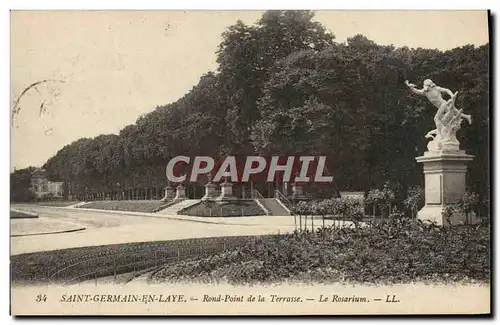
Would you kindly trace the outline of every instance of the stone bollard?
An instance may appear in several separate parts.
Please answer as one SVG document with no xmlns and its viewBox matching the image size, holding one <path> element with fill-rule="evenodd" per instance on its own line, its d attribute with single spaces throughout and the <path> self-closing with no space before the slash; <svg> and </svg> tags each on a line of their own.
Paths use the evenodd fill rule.
<svg viewBox="0 0 500 325">
<path fill-rule="evenodd" d="M 186 199 L 186 189 L 184 185 L 183 184 L 179 184 L 176 189 L 176 197 L 175 195 L 174 200 Z"/>
<path fill-rule="evenodd" d="M 173 200 L 176 196 L 176 189 L 171 185 L 167 185 L 169 186 L 165 187 L 165 196 L 160 200 L 164 202 L 165 202 Z"/>
<path fill-rule="evenodd" d="M 219 196 L 219 192 L 217 189 L 217 185 L 209 181 L 205 186 L 205 195 L 200 199 L 203 200 L 211 200 L 215 199 Z"/>
<path fill-rule="evenodd" d="M 232 187 L 232 183 L 226 181 L 220 185 L 221 189 L 221 194 L 215 199 L 218 201 L 230 200 L 234 200 L 238 199 L 233 195 Z"/>
</svg>

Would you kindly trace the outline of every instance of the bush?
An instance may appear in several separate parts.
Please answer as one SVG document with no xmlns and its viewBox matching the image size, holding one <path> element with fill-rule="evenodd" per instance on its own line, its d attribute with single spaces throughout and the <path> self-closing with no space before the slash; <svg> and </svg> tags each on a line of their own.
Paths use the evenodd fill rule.
<svg viewBox="0 0 500 325">
<path fill-rule="evenodd" d="M 36 200 L 36 196 L 35 195 L 31 189 L 27 188 L 26 189 L 22 188 L 21 189 L 17 188 L 15 192 L 11 192 L 11 202 L 32 202 Z"/>
<path fill-rule="evenodd" d="M 53 193 L 45 193 L 47 194 L 43 194 L 40 199 L 42 201 L 51 201 L 55 199 L 55 197 Z"/>
<path fill-rule="evenodd" d="M 314 202 L 313 201 L 305 202 L 307 201 L 302 201 L 294 205 L 291 210 L 292 213 L 295 217 L 295 227 L 297 230 L 297 223 L 296 216 L 300 216 L 299 229 L 302 230 L 302 216 L 305 216 L 305 224 L 307 224 L 307 216 L 322 216 L 323 227 L 325 224 L 325 217 L 328 215 L 336 219 L 340 219 L 352 221 L 354 222 L 356 227 L 358 226 L 358 222 L 362 220 L 364 216 L 361 201 L 350 197 L 343 197 L 341 198 L 328 199 Z M 311 226 L 313 232 L 314 230 L 314 217 L 311 221 Z"/>
<path fill-rule="evenodd" d="M 397 209 L 396 209 L 389 215 L 389 219 L 406 219 L 407 217 L 407 215 Z"/>
<path fill-rule="evenodd" d="M 308 202 L 302 201 L 296 204 L 292 207 L 291 212 L 294 214 L 305 216 L 306 215 L 327 215 L 342 216 L 342 217 L 350 220 L 359 218 L 363 216 L 361 202 L 358 200 L 348 197 L 344 197 L 340 198 L 328 199 L 316 202 Z"/>
<path fill-rule="evenodd" d="M 296 214 L 301 216 L 306 215 L 310 215 L 314 214 L 314 210 L 311 203 L 309 202 L 301 201 L 291 207 L 291 212 L 292 214 Z"/>
<path fill-rule="evenodd" d="M 465 214 L 466 218 L 466 224 L 470 224 L 470 217 L 471 213 L 479 211 L 480 207 L 480 203 L 479 196 L 475 193 L 471 193 L 467 192 L 462 195 L 462 196 L 457 202 L 455 206 L 456 209 L 461 212 Z"/>
<path fill-rule="evenodd" d="M 373 216 L 376 212 L 376 208 L 379 208 L 383 216 L 388 216 L 392 211 L 392 206 L 395 200 L 395 195 L 394 191 L 390 187 L 390 183 L 386 182 L 382 190 L 374 189 L 369 191 L 366 198 L 365 203 L 372 206 Z"/>
<path fill-rule="evenodd" d="M 423 207 L 425 203 L 424 196 L 424 190 L 419 186 L 413 186 L 408 189 L 407 193 L 407 197 L 403 202 L 404 206 L 408 209 L 412 217 L 412 218 L 416 218 L 417 214 L 418 211 Z"/>
</svg>

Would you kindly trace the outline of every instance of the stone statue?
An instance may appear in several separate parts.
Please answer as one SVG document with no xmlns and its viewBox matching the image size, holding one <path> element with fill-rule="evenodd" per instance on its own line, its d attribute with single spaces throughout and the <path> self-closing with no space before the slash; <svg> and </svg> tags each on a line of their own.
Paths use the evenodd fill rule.
<svg viewBox="0 0 500 325">
<path fill-rule="evenodd" d="M 456 137 L 456 132 L 460 129 L 462 120 L 466 119 L 470 125 L 472 121 L 471 115 L 467 115 L 462 113 L 463 110 L 455 108 L 455 102 L 458 92 L 453 93 L 451 90 L 437 86 L 431 79 L 426 79 L 423 84 L 423 89 L 417 89 L 415 85 L 410 83 L 406 79 L 405 83 L 413 93 L 426 96 L 429 101 L 437 108 L 437 113 L 435 114 L 434 121 L 437 128 L 427 133 L 426 138 L 432 139 L 428 145 L 428 151 L 438 151 L 446 149 L 451 150 L 459 150 L 459 143 Z M 445 93 L 451 96 L 449 100 L 444 100 L 441 93 Z"/>
</svg>

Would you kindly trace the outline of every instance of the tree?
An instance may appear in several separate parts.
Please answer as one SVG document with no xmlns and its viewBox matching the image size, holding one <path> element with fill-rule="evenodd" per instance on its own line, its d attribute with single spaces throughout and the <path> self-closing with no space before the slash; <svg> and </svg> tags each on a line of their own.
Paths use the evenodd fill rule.
<svg viewBox="0 0 500 325">
<path fill-rule="evenodd" d="M 473 116 L 473 125 L 464 127 L 458 134 L 462 148 L 476 157 L 467 178 L 471 189 L 486 200 L 489 190 L 489 103 L 488 99 L 489 75 L 489 45 L 479 47 L 465 46 L 448 51 L 407 47 L 381 46 L 361 35 L 349 38 L 345 44 L 334 42 L 334 35 L 314 20 L 314 13 L 307 11 L 268 11 L 252 26 L 239 21 L 224 32 L 217 54 L 218 70 L 204 74 L 197 85 L 176 102 L 154 108 L 152 112 L 139 117 L 135 123 L 126 127 L 117 135 L 102 135 L 92 139 L 84 138 L 67 145 L 45 163 L 51 179 L 65 181 L 65 192 L 81 193 L 87 188 L 92 191 L 111 191 L 118 182 L 126 188 L 164 187 L 165 183 L 165 164 L 176 155 L 201 155 L 218 156 L 263 153 L 326 155 L 329 174 L 335 176 L 336 187 L 343 190 L 366 190 L 382 187 L 388 180 L 397 187 L 396 197 L 406 193 L 409 186 L 423 185 L 421 168 L 414 159 L 426 150 L 425 133 L 433 128 L 434 107 L 420 98 L 411 95 L 403 82 L 408 79 L 418 84 L 427 78 L 458 92 L 457 106 Z"/>
<path fill-rule="evenodd" d="M 251 127 L 261 117 L 257 103 L 262 94 L 262 89 L 272 72 L 276 70 L 275 64 L 279 60 L 297 51 L 313 48 L 321 50 L 333 44 L 334 35 L 327 32 L 321 24 L 313 21 L 314 13 L 310 11 L 267 11 L 255 25 L 251 26 L 246 25 L 239 21 L 234 25 L 229 27 L 223 35 L 223 40 L 219 48 L 217 60 L 222 81 L 225 86 L 225 91 L 228 95 L 227 102 L 228 108 L 226 120 L 231 131 L 231 137 L 232 151 L 250 152 L 253 150 L 250 139 Z"/>
<path fill-rule="evenodd" d="M 35 168 L 33 167 L 28 167 L 20 170 L 16 170 L 10 174 L 10 202 L 28 202 L 34 199 L 35 196 L 31 189 L 31 175 Z"/>
</svg>

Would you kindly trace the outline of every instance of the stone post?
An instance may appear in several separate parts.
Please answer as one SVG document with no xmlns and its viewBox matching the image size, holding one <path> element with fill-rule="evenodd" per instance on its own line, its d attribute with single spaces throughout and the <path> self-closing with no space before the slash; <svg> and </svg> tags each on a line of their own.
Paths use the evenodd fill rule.
<svg viewBox="0 0 500 325">
<path fill-rule="evenodd" d="M 210 181 L 205 185 L 205 195 L 200 199 L 203 200 L 212 200 L 216 199 L 219 195 L 219 192 L 217 188 L 217 187 L 218 186 Z"/>
<path fill-rule="evenodd" d="M 238 199 L 233 195 L 232 183 L 225 181 L 220 185 L 221 189 L 221 194 L 216 199 L 217 201 L 236 200 Z"/>
<path fill-rule="evenodd" d="M 186 189 L 184 185 L 183 184 L 179 184 L 176 189 L 176 194 L 174 198 L 174 200 L 177 200 L 186 199 Z"/>
<path fill-rule="evenodd" d="M 425 181 L 425 205 L 417 214 L 417 219 L 433 221 L 440 225 L 449 225 L 448 221 L 443 217 L 443 212 L 447 206 L 455 204 L 465 192 L 466 186 L 466 179 L 467 163 L 473 160 L 473 156 L 467 154 L 461 150 L 448 151 L 426 151 L 423 156 L 417 157 L 416 161 L 423 164 L 423 169 Z M 466 218 L 465 214 L 455 211 L 450 220 L 452 225 L 464 222 Z"/>
<path fill-rule="evenodd" d="M 164 202 L 165 202 L 173 200 L 176 196 L 176 189 L 170 184 L 168 184 L 165 188 L 165 196 L 160 200 Z"/>
</svg>

